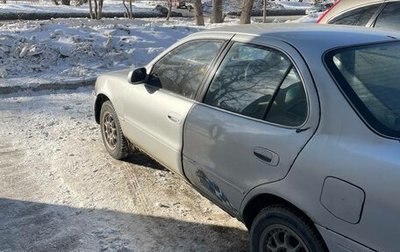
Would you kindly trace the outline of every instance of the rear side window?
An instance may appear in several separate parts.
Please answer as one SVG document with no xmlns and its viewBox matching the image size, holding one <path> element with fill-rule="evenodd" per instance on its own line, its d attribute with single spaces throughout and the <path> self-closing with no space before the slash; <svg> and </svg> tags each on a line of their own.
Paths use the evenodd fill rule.
<svg viewBox="0 0 400 252">
<path fill-rule="evenodd" d="M 376 20 L 375 27 L 378 28 L 382 28 L 395 30 L 400 31 L 400 2 L 395 2 L 397 3 L 388 3 Z"/>
<path fill-rule="evenodd" d="M 307 115 L 307 108 L 306 97 L 301 80 L 295 68 L 293 66 L 289 73 L 286 77 L 282 84 L 277 92 L 276 96 L 273 103 L 272 103 L 267 115 L 266 120 L 270 122 L 290 126 L 297 126 L 301 125 L 304 121 Z"/>
<path fill-rule="evenodd" d="M 400 137 L 400 55 L 400 42 L 393 42 L 374 45 L 362 46 L 336 50 L 328 53 L 325 58 L 328 67 L 333 74 L 341 88 L 359 113 L 371 127 L 382 134 L 392 137 Z"/>
<path fill-rule="evenodd" d="M 235 43 L 230 49 L 220 66 L 214 78 L 204 99 L 204 103 L 250 117 L 260 119 L 287 126 L 297 126 L 303 123 L 306 117 L 306 112 L 307 105 L 305 101 L 305 94 L 304 89 L 296 70 L 290 60 L 282 53 L 276 50 L 255 45 L 239 43 Z M 273 115 L 269 116 L 269 110 Z"/>
<path fill-rule="evenodd" d="M 193 99 L 212 61 L 217 55 L 221 48 L 223 41 L 211 41 L 199 40 L 186 43 L 171 51 L 154 65 L 148 82 L 150 85 L 162 88 L 183 96 Z"/>
<path fill-rule="evenodd" d="M 329 22 L 329 24 L 347 25 L 362 26 L 366 26 L 369 20 L 370 20 L 377 10 L 379 8 L 380 4 L 373 4 L 375 5 L 371 5 L 362 7 L 352 10 L 340 15 Z"/>
</svg>

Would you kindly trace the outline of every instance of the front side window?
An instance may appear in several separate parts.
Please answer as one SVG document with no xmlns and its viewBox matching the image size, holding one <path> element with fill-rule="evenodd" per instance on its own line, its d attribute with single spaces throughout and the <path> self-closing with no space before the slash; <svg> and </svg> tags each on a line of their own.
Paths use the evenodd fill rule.
<svg viewBox="0 0 400 252">
<path fill-rule="evenodd" d="M 209 41 L 199 40 L 186 43 L 173 50 L 170 52 L 154 65 L 148 81 L 150 85 L 162 88 L 183 96 L 193 99 L 212 61 L 217 55 L 224 41 Z"/>
<path fill-rule="evenodd" d="M 345 13 L 335 18 L 331 21 L 328 23 L 330 24 L 347 25 L 362 26 L 366 26 L 368 22 L 372 17 L 375 13 L 380 5 L 381 4 L 373 4 L 375 5 L 371 5 L 355 9 Z"/>
<path fill-rule="evenodd" d="M 290 126 L 298 124 L 300 118 L 295 118 L 295 121 L 291 121 L 288 115 L 284 116 L 285 111 L 289 113 L 287 109 L 282 107 L 295 100 L 301 99 L 305 98 L 304 90 L 298 74 L 290 60 L 282 53 L 276 50 L 254 45 L 241 43 L 235 43 L 230 49 L 220 66 L 214 78 L 204 99 L 204 103 L 253 118 L 260 119 L 266 119 L 272 122 Z M 294 111 L 296 106 L 307 107 L 306 103 L 292 103 Z M 280 116 L 267 116 L 269 109 Z M 293 92 L 297 88 L 300 90 Z M 303 122 L 305 118 L 300 119 Z"/>
<path fill-rule="evenodd" d="M 366 122 L 377 131 L 385 135 L 393 137 L 400 137 L 400 55 L 400 42 L 392 42 L 373 45 L 361 46 L 335 50 L 326 54 L 325 60 L 329 69 L 333 74 L 338 83 L 356 109 Z"/>
<path fill-rule="evenodd" d="M 395 2 L 397 3 L 388 3 L 376 20 L 375 27 L 378 28 L 382 28 L 395 30 L 400 31 L 400 2 Z"/>
</svg>

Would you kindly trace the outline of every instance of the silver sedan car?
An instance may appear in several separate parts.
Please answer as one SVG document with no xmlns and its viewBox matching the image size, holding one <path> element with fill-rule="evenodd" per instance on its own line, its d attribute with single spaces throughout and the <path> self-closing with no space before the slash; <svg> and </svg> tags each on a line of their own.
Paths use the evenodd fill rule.
<svg viewBox="0 0 400 252">
<path fill-rule="evenodd" d="M 97 79 L 95 90 L 95 117 L 100 126 L 105 148 L 116 160 L 129 156 L 131 148 L 138 148 L 154 158 L 169 169 L 179 174 L 207 198 L 244 223 L 250 229 L 251 251 L 398 251 L 400 231 L 400 186 L 400 34 L 353 27 L 296 24 L 281 25 L 252 25 L 225 27 L 193 34 L 176 43 L 143 68 L 107 73 Z"/>
</svg>

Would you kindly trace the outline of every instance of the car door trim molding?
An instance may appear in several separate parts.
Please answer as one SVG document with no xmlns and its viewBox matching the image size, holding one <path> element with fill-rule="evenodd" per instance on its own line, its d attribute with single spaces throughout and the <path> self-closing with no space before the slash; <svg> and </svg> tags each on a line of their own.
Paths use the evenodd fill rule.
<svg viewBox="0 0 400 252">
<path fill-rule="evenodd" d="M 212 62 L 203 80 L 202 84 L 197 91 L 195 98 L 197 101 L 202 102 L 207 92 L 211 82 L 213 79 L 220 65 L 228 52 L 233 44 L 232 40 L 236 34 L 232 34 L 231 38 L 222 46 L 222 50 L 217 54 L 217 56 Z"/>
</svg>

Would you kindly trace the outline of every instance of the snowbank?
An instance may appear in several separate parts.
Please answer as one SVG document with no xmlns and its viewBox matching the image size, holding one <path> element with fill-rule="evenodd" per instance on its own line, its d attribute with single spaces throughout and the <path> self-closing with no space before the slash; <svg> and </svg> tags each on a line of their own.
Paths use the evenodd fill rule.
<svg viewBox="0 0 400 252">
<path fill-rule="evenodd" d="M 80 6 L 73 6 L 59 5 L 57 6 L 52 3 L 44 2 L 40 2 L 36 3 L 14 3 L 0 4 L 0 14 L 17 13 L 88 13 L 89 9 L 87 4 Z M 118 2 L 107 1 L 103 8 L 103 12 L 109 12 L 113 13 L 125 11 L 122 1 Z M 133 8 L 135 12 L 153 12 L 156 5 L 155 4 L 141 3 L 134 3 Z"/>
<path fill-rule="evenodd" d="M 0 90 L 7 88 L 12 91 L 20 88 L 34 88 L 40 86 L 63 84 L 73 85 L 79 82 L 90 83 L 100 74 L 109 71 L 136 67 L 144 65 L 161 52 L 179 39 L 203 28 L 193 26 L 193 21 L 175 18 L 167 23 L 164 19 L 151 19 L 131 20 L 115 18 L 113 19 L 94 20 L 86 19 L 56 19 L 45 21 L 24 21 L 0 23 Z M 204 28 L 233 24 L 238 20 L 228 18 L 224 24 L 209 25 Z M 296 22 L 313 22 L 318 16 L 309 16 Z"/>
<path fill-rule="evenodd" d="M 86 19 L 59 19 L 61 20 L 17 22 L 0 26 L 0 87 L 11 86 L 34 87 L 42 84 L 57 83 L 70 83 L 93 79 L 99 74 L 107 71 L 144 65 L 166 48 L 181 38 L 200 29 L 183 22 L 170 22 L 150 20 L 107 19 L 98 21 Z"/>
<path fill-rule="evenodd" d="M 283 7 L 281 8 L 288 9 L 305 10 L 310 8 L 314 5 L 312 3 L 306 2 L 301 2 L 285 1 L 281 1 L 276 3 L 277 4 L 281 6 Z"/>
<path fill-rule="evenodd" d="M 285 22 L 292 23 L 316 23 L 318 19 L 324 12 L 318 12 L 316 13 L 308 14 L 308 15 L 301 17 L 295 20 L 287 21 Z"/>
<path fill-rule="evenodd" d="M 270 2 L 272 1 L 267 2 L 267 6 L 268 10 L 288 10 L 286 11 L 300 10 L 304 11 L 309 8 L 313 7 L 314 0 L 310 0 L 308 1 L 306 0 L 302 2 L 296 1 L 278 1 Z M 234 0 L 224 0 L 223 3 L 223 11 L 226 13 L 240 13 L 242 6 L 242 1 Z M 255 0 L 253 6 L 253 12 L 257 13 L 263 10 L 263 0 Z M 203 11 L 206 13 L 212 13 L 212 0 L 204 0 L 203 3 Z"/>
</svg>

